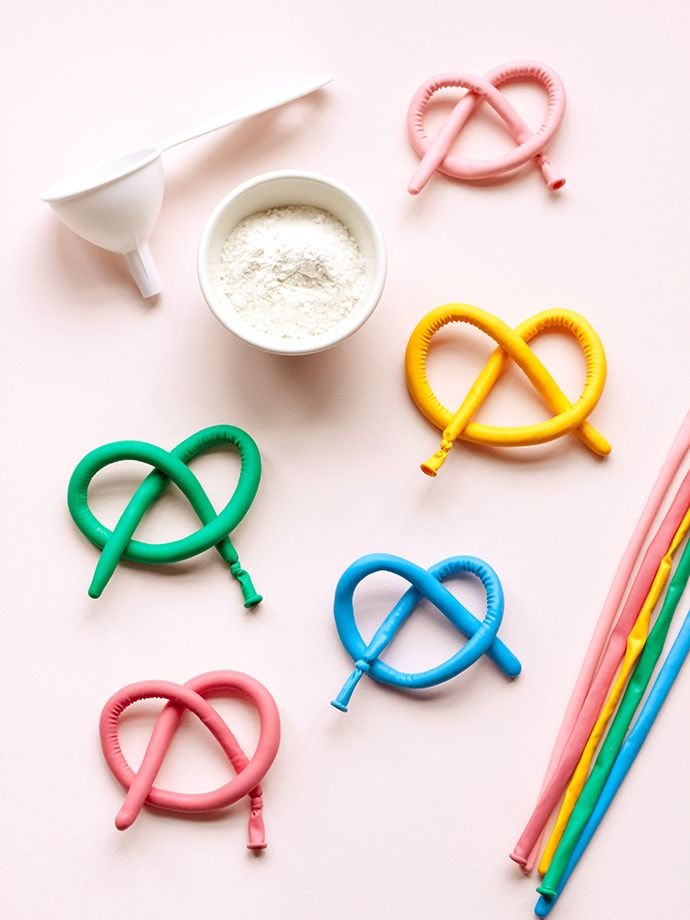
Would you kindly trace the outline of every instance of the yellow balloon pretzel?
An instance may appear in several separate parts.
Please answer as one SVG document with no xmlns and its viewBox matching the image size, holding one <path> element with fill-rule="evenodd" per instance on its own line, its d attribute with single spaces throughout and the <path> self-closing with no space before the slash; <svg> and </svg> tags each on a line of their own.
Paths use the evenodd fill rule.
<svg viewBox="0 0 690 920">
<path fill-rule="evenodd" d="M 602 343 L 592 326 L 579 314 L 567 310 L 553 309 L 540 312 L 512 329 L 497 317 L 476 307 L 465 304 L 448 304 L 431 311 L 416 326 L 408 343 L 405 359 L 407 385 L 412 398 L 425 417 L 443 432 L 440 449 L 421 465 L 422 472 L 435 477 L 457 438 L 477 444 L 509 447 L 541 444 L 571 432 L 598 456 L 610 454 L 611 445 L 587 420 L 602 394 L 606 376 L 606 360 Z M 454 413 L 441 404 L 432 390 L 427 377 L 426 362 L 432 338 L 442 327 L 451 322 L 467 322 L 492 337 L 498 344 L 458 410 Z M 542 423 L 512 427 L 491 426 L 473 422 L 472 418 L 482 405 L 510 359 L 516 362 L 555 415 Z M 582 393 L 575 403 L 570 402 L 528 344 L 534 337 L 547 330 L 564 332 L 573 336 L 581 347 L 586 361 L 586 381 Z"/>
</svg>

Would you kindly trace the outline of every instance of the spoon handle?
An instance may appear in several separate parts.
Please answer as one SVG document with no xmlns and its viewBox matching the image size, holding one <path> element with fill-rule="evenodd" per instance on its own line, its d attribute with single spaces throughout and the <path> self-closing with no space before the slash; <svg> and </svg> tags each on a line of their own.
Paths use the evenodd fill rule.
<svg viewBox="0 0 690 920">
<path fill-rule="evenodd" d="M 249 117 L 257 115 L 307 95 L 321 88 L 332 80 L 332 75 L 321 75 L 321 76 L 304 81 L 289 88 L 264 94 L 223 113 L 209 119 L 197 125 L 191 129 L 169 138 L 160 143 L 157 148 L 159 154 L 175 146 L 232 124 Z"/>
</svg>

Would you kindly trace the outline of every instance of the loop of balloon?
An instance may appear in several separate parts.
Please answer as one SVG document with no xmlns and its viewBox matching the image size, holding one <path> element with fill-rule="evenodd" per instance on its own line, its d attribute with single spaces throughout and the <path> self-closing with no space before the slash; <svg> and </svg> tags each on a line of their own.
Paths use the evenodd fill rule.
<svg viewBox="0 0 690 920">
<path fill-rule="evenodd" d="M 241 587 L 245 607 L 255 607 L 262 599 L 255 589 L 249 575 L 242 566 L 229 534 L 245 516 L 255 497 L 261 477 L 261 461 L 257 445 L 244 430 L 230 425 L 215 425 L 194 433 L 169 452 L 145 441 L 124 440 L 104 445 L 88 453 L 75 468 L 68 486 L 68 506 L 74 522 L 91 543 L 102 550 L 88 593 L 93 598 L 99 597 L 122 559 L 147 564 L 171 564 L 198 555 L 214 546 Z M 95 517 L 88 504 L 88 490 L 94 476 L 106 466 L 124 460 L 136 460 L 154 467 L 134 493 L 113 530 L 109 530 Z M 202 524 L 200 529 L 181 539 L 159 544 L 154 544 L 134 539 L 134 534 L 143 517 L 161 496 L 172 481 L 184 495 Z M 192 459 L 211 450 L 229 447 L 237 451 L 241 460 L 241 472 L 234 492 L 223 509 L 217 513 L 202 486 L 188 465 Z"/>
<path fill-rule="evenodd" d="M 222 810 L 247 795 L 250 801 L 250 815 L 248 827 L 248 848 L 258 850 L 266 847 L 263 817 L 263 792 L 260 784 L 275 759 L 280 741 L 280 718 L 274 699 L 263 685 L 248 675 L 233 671 L 215 671 L 200 675 L 182 684 L 159 680 L 144 681 L 124 687 L 109 699 L 102 711 L 99 728 L 103 754 L 113 775 L 128 792 L 114 824 L 121 831 L 131 826 L 145 805 L 179 813 L 207 813 Z M 192 712 L 216 739 L 236 774 L 235 778 L 212 792 L 189 794 L 161 789 L 154 784 L 176 731 L 186 712 Z M 123 712 L 135 702 L 149 699 L 167 700 L 156 721 L 143 760 L 135 772 L 125 760 L 118 735 L 118 723 Z M 207 701 L 207 697 L 220 695 L 235 697 L 248 702 L 256 708 L 260 722 L 260 735 L 254 755 L 248 758 L 230 729 L 218 713 Z"/>
<path fill-rule="evenodd" d="M 545 152 L 559 127 L 565 110 L 566 100 L 565 88 L 557 73 L 545 65 L 530 61 L 518 61 L 497 67 L 481 77 L 460 73 L 446 73 L 434 77 L 422 84 L 411 101 L 407 116 L 408 134 L 412 145 L 421 160 L 408 186 L 410 194 L 418 194 L 436 171 L 460 180 L 474 180 L 501 177 L 531 161 L 540 171 L 549 189 L 558 191 L 565 183 L 563 176 L 555 170 Z M 452 145 L 481 102 L 486 102 L 500 118 L 517 145 L 511 152 L 492 160 L 474 160 L 461 157 L 451 152 Z M 498 87 L 517 80 L 537 82 L 543 86 L 547 95 L 547 110 L 543 121 L 537 132 L 532 132 Z M 435 93 L 446 88 L 464 88 L 467 92 L 457 103 L 436 135 L 429 140 L 424 123 L 428 107 Z"/>
<path fill-rule="evenodd" d="M 520 662 L 497 636 L 504 612 L 504 598 L 502 586 L 494 570 L 482 560 L 469 556 L 455 556 L 437 563 L 426 570 L 403 558 L 386 554 L 370 554 L 352 563 L 340 578 L 335 592 L 334 614 L 339 637 L 356 667 L 331 705 L 346 713 L 352 694 L 364 673 L 378 682 L 403 689 L 421 689 L 437 685 L 457 676 L 486 654 L 508 677 L 516 677 L 521 671 Z M 456 629 L 468 638 L 466 644 L 454 655 L 442 664 L 422 672 L 410 673 L 399 671 L 382 660 L 381 655 L 423 599 L 430 601 Z M 385 617 L 369 643 L 365 642 L 355 622 L 353 595 L 358 584 L 369 575 L 380 570 L 401 576 L 412 585 Z M 483 585 L 486 595 L 486 613 L 482 621 L 478 619 L 442 584 L 449 579 L 465 573 L 475 576 Z"/>
<path fill-rule="evenodd" d="M 456 440 L 461 439 L 472 443 L 496 447 L 510 447 L 542 444 L 571 432 L 598 456 L 606 456 L 611 450 L 609 443 L 587 420 L 602 395 L 606 377 L 606 359 L 602 343 L 592 326 L 579 314 L 563 309 L 546 310 L 524 321 L 514 329 L 492 314 L 468 304 L 451 303 L 432 310 L 418 323 L 409 340 L 405 357 L 405 370 L 408 389 L 413 401 L 430 422 L 442 431 L 440 449 L 421 465 L 422 472 L 435 477 Z M 457 411 L 448 410 L 434 394 L 427 376 L 427 359 L 433 336 L 446 325 L 455 322 L 468 323 L 493 338 L 497 345 Z M 546 405 L 554 414 L 551 419 L 535 424 L 512 427 L 501 427 L 477 423 L 472 420 L 511 360 L 520 367 Z M 586 365 L 586 380 L 580 396 L 573 404 L 559 387 L 552 376 L 528 344 L 540 334 L 551 330 L 570 334 L 582 349 Z"/>
</svg>

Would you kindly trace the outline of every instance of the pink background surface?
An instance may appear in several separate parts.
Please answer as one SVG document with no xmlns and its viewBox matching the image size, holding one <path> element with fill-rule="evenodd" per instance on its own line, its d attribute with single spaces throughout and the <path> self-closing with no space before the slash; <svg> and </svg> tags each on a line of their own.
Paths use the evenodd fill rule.
<svg viewBox="0 0 690 920">
<path fill-rule="evenodd" d="M 9 920 L 228 918 L 304 920 L 461 917 L 508 920 L 532 916 L 533 890 L 505 857 L 531 809 L 555 732 L 615 566 L 688 402 L 688 215 L 685 176 L 690 150 L 687 124 L 689 14 L 684 4 L 565 2 L 496 3 L 251 2 L 14 2 L 5 10 L 2 91 L 6 182 L 3 211 L 5 458 L 4 619 L 2 760 L 4 853 L 0 913 Z M 256 352 L 227 334 L 206 309 L 195 278 L 195 247 L 211 207 L 235 184 L 265 170 L 291 167 L 319 170 L 353 186 L 379 218 L 390 250 L 389 283 L 373 319 L 348 343 L 312 359 L 279 359 Z M 417 470 L 438 439 L 405 395 L 401 358 L 411 327 L 426 310 L 453 299 L 476 304 L 515 324 L 545 306 L 566 306 L 587 315 L 604 340 L 609 360 L 608 387 L 592 421 L 615 445 L 611 458 L 599 463 L 574 439 L 511 455 L 460 447 L 434 483 Z M 119 438 L 142 438 L 170 448 L 195 430 L 219 421 L 245 426 L 263 450 L 264 477 L 257 501 L 233 538 L 266 603 L 250 614 L 215 554 L 161 573 L 124 565 L 98 603 L 85 596 L 97 554 L 68 519 L 64 492 L 74 464 L 92 447 Z M 181 681 L 214 667 L 242 669 L 268 685 L 282 709 L 284 742 L 264 788 L 269 849 L 257 860 L 245 848 L 246 809 L 242 803 L 216 820 L 191 820 L 147 812 L 123 835 L 112 826 L 122 795 L 100 755 L 96 725 L 103 702 L 124 683 L 154 677 Z M 351 666 L 335 635 L 331 609 L 335 580 L 354 558 L 371 550 L 398 553 L 423 564 L 465 551 L 486 558 L 500 573 L 508 600 L 502 636 L 523 660 L 524 673 L 512 686 L 486 661 L 435 692 L 406 697 L 363 681 L 345 717 L 328 706 Z M 417 201 L 404 192 L 415 161 L 403 131 L 407 102 L 423 78 L 445 70 L 483 71 L 517 57 L 544 60 L 561 73 L 570 104 L 551 156 L 569 184 L 554 197 L 531 169 L 507 183 L 476 188 L 437 178 Z M 556 913 L 561 920 L 687 916 L 689 895 L 690 667 L 681 678 L 646 748 Z M 166 135 L 262 90 L 328 69 L 336 80 L 322 95 L 167 154 L 168 194 L 152 241 L 164 291 L 155 306 L 139 300 L 120 260 L 90 248 L 61 227 L 38 197 L 45 186 L 83 164 Z M 204 791 L 226 780 L 227 764 L 206 732 L 189 720 L 165 763 L 160 784 L 186 791 Z M 431 374 L 442 398 L 456 404 L 489 350 L 480 337 L 452 332 L 435 351 Z M 388 659 L 411 670 L 439 662 L 459 641 L 429 610 L 418 612 Z M 530 390 L 510 374 L 482 417 L 504 423 L 544 417 Z M 114 521 L 142 471 L 126 466 L 104 473 L 93 504 L 104 520 Z M 537 348 L 568 393 L 578 395 L 583 364 L 571 343 L 551 339 Z M 159 539 L 186 534 L 194 524 L 187 506 L 171 496 L 148 519 L 140 536 Z M 361 623 L 371 631 L 401 588 L 383 577 L 360 591 Z M 194 465 L 215 502 L 222 502 L 234 485 L 234 463 L 224 454 Z M 510 144 L 482 115 L 465 136 L 466 150 L 482 156 Z M 124 750 L 136 765 L 156 707 L 144 707 L 123 726 Z M 250 712 L 220 703 L 244 745 L 256 732 Z M 510 96 L 536 126 L 542 111 L 540 94 L 515 87 Z M 481 614 L 479 593 L 464 594 Z"/>
</svg>

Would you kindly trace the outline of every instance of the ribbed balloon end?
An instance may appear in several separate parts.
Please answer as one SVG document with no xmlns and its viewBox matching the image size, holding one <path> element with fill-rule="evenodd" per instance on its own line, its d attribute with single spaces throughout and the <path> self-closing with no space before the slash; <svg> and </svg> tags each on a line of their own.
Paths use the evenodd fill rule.
<svg viewBox="0 0 690 920">
<path fill-rule="evenodd" d="M 542 167 L 542 172 L 548 188 L 552 191 L 557 191 L 564 187 L 566 183 L 566 178 L 554 170 L 549 161 L 546 161 Z"/>
<path fill-rule="evenodd" d="M 342 712 L 347 712 L 349 703 L 353 693 L 357 686 L 363 674 L 368 672 L 370 668 L 370 663 L 363 659 L 356 661 L 355 670 L 349 675 L 337 697 L 330 702 L 332 706 Z"/>
<path fill-rule="evenodd" d="M 520 856 L 515 850 L 509 854 L 509 858 L 523 869 L 527 866 L 527 858 Z"/>
<path fill-rule="evenodd" d="M 556 170 L 551 163 L 548 157 L 543 152 L 537 155 L 536 160 L 541 170 L 545 182 L 550 191 L 557 191 L 564 187 L 566 183 L 566 178 Z"/>
<path fill-rule="evenodd" d="M 443 446 L 424 462 L 420 466 L 421 470 L 428 476 L 435 477 L 440 469 L 446 461 L 451 445 L 447 447 Z"/>
<path fill-rule="evenodd" d="M 248 826 L 248 839 L 247 848 L 251 850 L 261 850 L 266 848 L 267 844 L 265 838 L 265 828 L 263 818 L 263 804 L 261 796 L 259 795 L 252 799 L 252 808 L 249 819 Z"/>
<path fill-rule="evenodd" d="M 536 890 L 539 894 L 548 899 L 552 899 L 555 898 L 557 893 L 555 888 L 550 885 L 546 885 L 542 883 Z"/>
<path fill-rule="evenodd" d="M 252 608 L 260 604 L 263 598 L 255 589 L 250 576 L 242 567 L 238 560 L 230 566 L 230 571 L 233 576 L 238 582 L 242 591 L 244 607 L 248 609 Z"/>
</svg>

